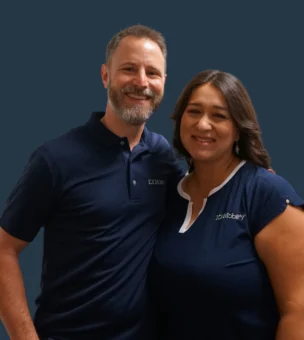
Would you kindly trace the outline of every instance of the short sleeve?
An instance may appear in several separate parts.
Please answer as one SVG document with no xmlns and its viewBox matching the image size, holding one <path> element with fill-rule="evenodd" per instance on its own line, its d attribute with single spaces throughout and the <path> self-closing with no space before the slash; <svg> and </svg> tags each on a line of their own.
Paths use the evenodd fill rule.
<svg viewBox="0 0 304 340">
<path fill-rule="evenodd" d="M 41 227 L 45 225 L 52 205 L 53 195 L 53 179 L 49 165 L 40 149 L 37 149 L 31 156 L 20 178 L 10 194 L 5 204 L 3 213 L 0 220 L 0 226 L 6 231 L 13 236 L 28 242 L 32 241 L 39 231 Z"/>
<path fill-rule="evenodd" d="M 285 211 L 288 204 L 298 207 L 304 208 L 304 201 L 288 181 L 278 175 L 273 174 L 269 172 L 258 177 L 254 186 L 251 190 L 254 192 L 251 200 L 250 217 L 251 215 L 249 227 L 253 236 L 254 236 L 266 226 L 276 217 Z"/>
</svg>

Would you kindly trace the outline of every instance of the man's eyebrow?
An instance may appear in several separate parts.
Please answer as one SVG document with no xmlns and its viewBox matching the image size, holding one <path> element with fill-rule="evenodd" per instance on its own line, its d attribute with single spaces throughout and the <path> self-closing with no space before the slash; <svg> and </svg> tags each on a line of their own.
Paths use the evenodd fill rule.
<svg viewBox="0 0 304 340">
<path fill-rule="evenodd" d="M 124 62 L 120 65 L 122 66 L 126 66 L 131 65 L 132 66 L 136 66 L 136 63 L 129 61 L 125 61 L 127 62 Z"/>
</svg>

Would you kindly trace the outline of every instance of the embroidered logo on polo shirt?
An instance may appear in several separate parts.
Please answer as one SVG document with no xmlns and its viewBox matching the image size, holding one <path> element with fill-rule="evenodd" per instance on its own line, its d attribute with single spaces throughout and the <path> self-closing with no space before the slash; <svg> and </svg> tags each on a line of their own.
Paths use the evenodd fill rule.
<svg viewBox="0 0 304 340">
<path fill-rule="evenodd" d="M 165 185 L 165 181 L 160 179 L 148 179 L 148 185 Z"/>
<path fill-rule="evenodd" d="M 246 214 L 234 213 L 223 213 L 225 214 L 220 214 L 216 215 L 216 216 L 215 220 L 230 219 L 238 220 L 243 221 L 243 220 L 246 216 Z"/>
</svg>

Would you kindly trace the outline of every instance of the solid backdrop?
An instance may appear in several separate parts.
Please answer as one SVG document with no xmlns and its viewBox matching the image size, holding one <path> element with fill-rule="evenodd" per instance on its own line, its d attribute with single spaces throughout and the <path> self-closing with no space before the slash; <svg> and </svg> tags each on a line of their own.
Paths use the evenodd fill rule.
<svg viewBox="0 0 304 340">
<path fill-rule="evenodd" d="M 161 31 L 167 40 L 168 50 L 168 73 L 164 101 L 148 123 L 148 128 L 165 135 L 171 142 L 172 124 L 169 117 L 173 110 L 174 104 L 184 85 L 197 73 L 205 69 L 215 68 L 232 73 L 240 78 L 249 92 L 258 115 L 263 134 L 263 140 L 272 158 L 272 165 L 276 172 L 284 177 L 304 196 L 302 142 L 304 118 L 303 107 L 304 50 L 303 43 L 304 24 L 300 2 L 296 6 L 292 3 L 232 1 L 183 1 L 179 2 L 151 1 L 22 1 L 1 2 L 0 9 L 0 177 L 0 213 L 3 208 L 6 199 L 19 177 L 32 151 L 46 140 L 53 138 L 86 121 L 93 110 L 105 110 L 106 94 L 100 79 L 100 65 L 104 62 L 106 44 L 113 34 L 129 25 L 141 23 Z M 35 311 L 35 299 L 39 291 L 42 249 L 42 231 L 22 254 L 20 259 L 31 313 Z M 8 340 L 4 329 L 0 322 L 0 340 Z"/>
</svg>

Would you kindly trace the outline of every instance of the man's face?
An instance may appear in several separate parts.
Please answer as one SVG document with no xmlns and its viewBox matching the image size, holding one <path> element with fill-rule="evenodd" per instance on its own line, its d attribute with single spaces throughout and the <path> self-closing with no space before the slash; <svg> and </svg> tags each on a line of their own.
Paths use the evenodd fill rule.
<svg viewBox="0 0 304 340">
<path fill-rule="evenodd" d="M 164 92 L 165 77 L 165 60 L 158 44 L 149 39 L 130 36 L 123 38 L 114 52 L 109 65 L 102 65 L 102 78 L 104 85 L 108 90 L 108 99 L 112 109 L 119 117 L 127 123 L 133 125 L 142 125 L 158 107 L 162 100 Z"/>
</svg>

